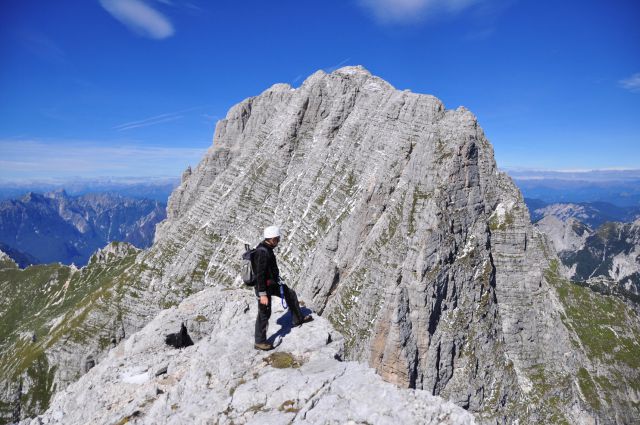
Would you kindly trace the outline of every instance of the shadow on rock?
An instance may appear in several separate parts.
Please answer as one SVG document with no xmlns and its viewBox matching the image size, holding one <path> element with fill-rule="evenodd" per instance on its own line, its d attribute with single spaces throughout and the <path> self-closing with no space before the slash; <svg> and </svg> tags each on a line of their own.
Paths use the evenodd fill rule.
<svg viewBox="0 0 640 425">
<path fill-rule="evenodd" d="M 267 341 L 272 344 L 276 341 L 278 337 L 284 338 L 289 333 L 293 327 L 293 319 L 290 309 L 281 316 L 281 317 L 277 319 L 276 324 L 280 325 L 280 329 L 275 333 L 269 337 Z M 301 306 L 301 310 L 303 317 L 309 315 L 313 313 L 310 309 Z"/>
</svg>

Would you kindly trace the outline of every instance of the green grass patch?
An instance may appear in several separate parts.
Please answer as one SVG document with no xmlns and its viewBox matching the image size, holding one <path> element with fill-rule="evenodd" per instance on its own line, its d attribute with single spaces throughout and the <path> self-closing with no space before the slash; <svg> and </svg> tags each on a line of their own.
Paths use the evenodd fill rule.
<svg viewBox="0 0 640 425">
<path fill-rule="evenodd" d="M 292 354 L 285 352 L 274 352 L 265 358 L 264 361 L 269 365 L 275 368 L 281 369 L 284 368 L 298 368 L 301 366 L 301 362 L 295 358 Z"/>
<path fill-rule="evenodd" d="M 581 392 L 585 399 L 594 410 L 599 410 L 601 406 L 600 400 L 598 395 L 598 391 L 594 382 L 587 370 L 584 368 L 580 368 L 577 375 L 578 381 Z"/>
<path fill-rule="evenodd" d="M 615 376 L 616 379 L 611 380 L 604 376 L 592 376 L 584 367 L 578 370 L 577 379 L 580 390 L 586 402 L 596 411 L 602 410 L 604 400 L 608 405 L 620 404 L 632 410 L 630 402 L 624 395 L 629 387 L 640 389 L 640 318 L 637 312 L 616 296 L 599 294 L 580 282 L 574 283 L 562 277 L 559 272 L 559 262 L 553 259 L 544 273 L 545 279 L 555 288 L 564 307 L 563 323 L 577 335 L 579 341 L 575 341 L 575 349 L 583 348 L 590 359 L 595 363 L 597 370 L 601 370 L 602 375 Z"/>
<path fill-rule="evenodd" d="M 53 383 L 56 367 L 50 364 L 45 351 L 60 341 L 70 341 L 84 344 L 91 338 L 102 350 L 110 346 L 110 338 L 96 330 L 94 326 L 87 323 L 86 319 L 92 311 L 99 309 L 121 316 L 120 302 L 129 289 L 131 276 L 125 272 L 133 266 L 137 252 L 133 250 L 123 258 L 114 257 L 105 264 L 95 262 L 79 270 L 59 264 L 33 266 L 23 270 L 15 269 L 0 269 L 0 289 L 5 301 L 0 305 L 0 380 L 7 382 L 17 382 L 21 379 L 27 379 L 32 383 L 24 395 L 23 410 L 33 417 L 47 408 L 54 390 Z M 37 335 L 35 341 L 30 338 L 33 334 Z"/>
</svg>

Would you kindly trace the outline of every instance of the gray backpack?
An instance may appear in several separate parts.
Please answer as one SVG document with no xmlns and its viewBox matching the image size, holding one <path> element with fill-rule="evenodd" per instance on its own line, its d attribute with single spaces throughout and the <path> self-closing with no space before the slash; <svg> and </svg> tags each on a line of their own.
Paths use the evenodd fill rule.
<svg viewBox="0 0 640 425">
<path fill-rule="evenodd" d="M 245 244 L 245 251 L 242 256 L 241 267 L 241 275 L 244 285 L 252 287 L 256 285 L 256 281 L 252 263 L 252 257 L 256 249 L 251 249 L 249 244 Z"/>
</svg>

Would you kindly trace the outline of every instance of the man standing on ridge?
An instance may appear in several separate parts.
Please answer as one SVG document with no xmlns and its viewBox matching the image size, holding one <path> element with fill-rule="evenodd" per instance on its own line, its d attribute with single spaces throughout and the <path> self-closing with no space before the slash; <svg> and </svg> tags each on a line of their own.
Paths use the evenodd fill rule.
<svg viewBox="0 0 640 425">
<path fill-rule="evenodd" d="M 278 246 L 280 239 L 280 229 L 276 226 L 271 226 L 264 229 L 264 239 L 256 248 L 252 261 L 256 279 L 256 284 L 255 288 L 258 299 L 258 313 L 255 326 L 255 349 L 270 350 L 274 348 L 272 344 L 267 342 L 266 334 L 271 311 L 271 296 L 275 295 L 284 298 L 291 312 L 293 326 L 299 326 L 314 319 L 311 315 L 303 316 L 295 291 L 291 289 L 281 281 L 275 255 L 273 249 Z"/>
</svg>

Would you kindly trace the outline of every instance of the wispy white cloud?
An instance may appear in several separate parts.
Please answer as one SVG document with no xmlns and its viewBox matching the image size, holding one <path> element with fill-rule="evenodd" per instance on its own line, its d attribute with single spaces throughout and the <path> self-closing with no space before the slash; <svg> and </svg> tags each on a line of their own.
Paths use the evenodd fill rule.
<svg viewBox="0 0 640 425">
<path fill-rule="evenodd" d="M 479 2 L 481 0 L 359 0 L 359 4 L 373 14 L 374 18 L 382 23 L 388 24 L 401 23 L 399 24 L 417 22 L 427 17 L 442 14 L 455 14 Z"/>
<path fill-rule="evenodd" d="M 143 127 L 151 126 L 163 123 L 177 120 L 182 118 L 183 116 L 178 114 L 172 113 L 167 114 L 163 114 L 152 117 L 142 120 L 125 123 L 118 125 L 112 128 L 118 131 L 123 131 Z"/>
<path fill-rule="evenodd" d="M 165 113 L 154 116 L 140 120 L 132 121 L 117 125 L 113 127 L 114 130 L 121 131 L 129 130 L 137 128 L 146 127 L 177 120 L 184 118 L 184 113 L 204 108 L 201 106 L 197 106 L 195 107 L 188 108 L 178 111 Z"/>
<path fill-rule="evenodd" d="M 202 113 L 201 116 L 207 123 L 215 123 L 221 119 L 221 117 L 220 116 L 216 114 Z"/>
<path fill-rule="evenodd" d="M 620 86 L 632 92 L 635 92 L 640 93 L 640 73 L 636 73 L 634 74 L 628 78 L 619 81 Z"/>
<path fill-rule="evenodd" d="M 338 63 L 333 65 L 326 68 L 324 68 L 324 71 L 328 73 L 332 73 L 334 71 L 338 69 L 347 63 L 351 58 L 349 57 L 344 59 Z"/>
<path fill-rule="evenodd" d="M 171 21 L 164 15 L 141 0 L 99 0 L 102 7 L 116 19 L 138 35 L 154 39 L 163 39 L 172 36 L 175 32 Z"/>
<path fill-rule="evenodd" d="M 73 176 L 89 177 L 108 176 L 132 176 L 179 175 L 189 165 L 198 164 L 207 148 L 153 146 L 126 144 L 119 142 L 111 143 L 91 141 L 70 141 L 58 140 L 54 141 L 5 139 L 0 141 L 0 150 L 3 154 L 0 160 L 0 178 L 8 179 L 35 178 L 65 178 Z"/>
<path fill-rule="evenodd" d="M 29 51 L 43 60 L 57 64 L 62 64 L 67 62 L 67 58 L 63 49 L 51 38 L 37 31 L 24 30 L 20 32 L 19 36 Z"/>
</svg>

